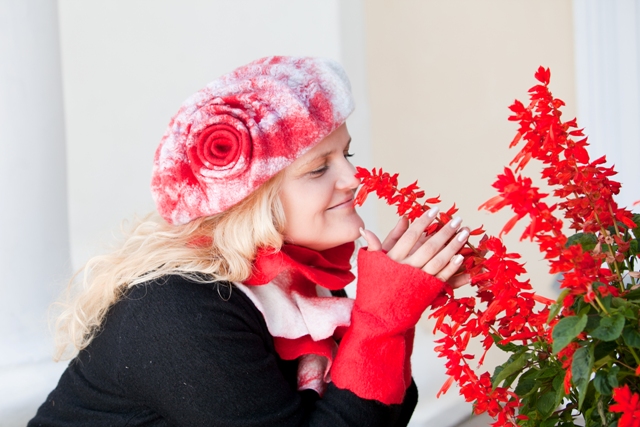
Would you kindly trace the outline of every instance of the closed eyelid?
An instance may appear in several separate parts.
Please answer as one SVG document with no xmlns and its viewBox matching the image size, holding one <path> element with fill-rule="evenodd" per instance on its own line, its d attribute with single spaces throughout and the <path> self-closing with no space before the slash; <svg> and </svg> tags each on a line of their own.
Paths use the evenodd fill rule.
<svg viewBox="0 0 640 427">
<path fill-rule="evenodd" d="M 308 173 L 309 175 L 316 176 L 323 174 L 329 168 L 327 164 L 324 165 L 309 172 Z"/>
<path fill-rule="evenodd" d="M 298 177 L 302 177 L 309 174 L 316 175 L 325 170 L 329 167 L 328 163 L 331 158 L 337 155 L 341 156 L 349 157 L 354 154 L 350 153 L 349 152 L 352 139 L 350 138 L 346 143 L 342 152 L 339 151 L 334 148 L 320 154 L 314 158 L 309 160 L 298 168 L 299 173 Z"/>
</svg>

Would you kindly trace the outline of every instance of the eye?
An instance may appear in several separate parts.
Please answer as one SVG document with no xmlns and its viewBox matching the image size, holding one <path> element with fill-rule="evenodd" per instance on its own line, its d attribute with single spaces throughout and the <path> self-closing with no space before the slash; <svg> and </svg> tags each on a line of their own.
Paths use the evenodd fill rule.
<svg viewBox="0 0 640 427">
<path fill-rule="evenodd" d="M 323 166 L 308 173 L 311 175 L 315 177 L 320 176 L 324 174 L 328 168 L 328 166 L 327 165 L 323 165 Z"/>
<path fill-rule="evenodd" d="M 349 158 L 354 156 L 356 154 L 354 153 L 345 152 L 344 155 L 345 158 Z"/>
</svg>

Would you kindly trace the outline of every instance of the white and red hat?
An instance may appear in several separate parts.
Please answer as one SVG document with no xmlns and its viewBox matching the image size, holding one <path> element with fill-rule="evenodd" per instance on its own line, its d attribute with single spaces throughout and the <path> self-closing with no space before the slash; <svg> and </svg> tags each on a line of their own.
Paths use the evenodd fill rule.
<svg viewBox="0 0 640 427">
<path fill-rule="evenodd" d="M 268 179 L 287 166 L 342 124 L 355 108 L 347 76 L 339 64 L 332 60 L 306 57 L 285 57 L 275 56 L 257 60 L 221 77 L 187 99 L 171 121 L 155 154 L 151 187 L 156 206 L 163 218 L 174 225 L 185 224 L 196 218 L 220 213 L 241 201 Z"/>
</svg>

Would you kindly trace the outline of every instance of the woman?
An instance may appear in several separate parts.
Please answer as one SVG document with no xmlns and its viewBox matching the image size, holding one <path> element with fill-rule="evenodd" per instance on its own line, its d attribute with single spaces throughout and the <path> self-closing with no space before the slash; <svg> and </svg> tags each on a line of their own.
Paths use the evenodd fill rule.
<svg viewBox="0 0 640 427">
<path fill-rule="evenodd" d="M 187 100 L 172 120 L 156 152 L 151 189 L 161 218 L 153 216 L 138 224 L 118 252 L 90 260 L 65 311 L 59 319 L 60 352 L 69 347 L 78 352 L 29 426 L 365 426 L 407 425 L 416 404 L 417 391 L 409 370 L 414 327 L 426 307 L 447 285 L 458 286 L 467 278 L 456 274 L 463 258 L 457 254 L 469 234 L 457 218 L 428 239 L 422 231 L 435 219 L 435 209 L 410 224 L 403 218 L 382 244 L 365 226 L 352 205 L 359 182 L 348 160 L 350 137 L 344 122 L 353 109 L 349 83 L 342 69 L 335 62 L 314 58 L 271 57 L 257 60 L 216 80 Z M 345 298 L 343 287 L 354 279 L 350 263 L 358 236 L 363 235 L 369 248 L 359 250 L 356 300 Z"/>
</svg>

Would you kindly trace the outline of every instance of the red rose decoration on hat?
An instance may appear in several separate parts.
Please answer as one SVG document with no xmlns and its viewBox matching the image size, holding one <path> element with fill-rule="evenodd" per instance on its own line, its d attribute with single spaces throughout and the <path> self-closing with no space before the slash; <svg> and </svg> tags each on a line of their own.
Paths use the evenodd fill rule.
<svg viewBox="0 0 640 427">
<path fill-rule="evenodd" d="M 228 177 L 235 173 L 240 173 L 250 161 L 252 140 L 248 130 L 242 121 L 236 119 L 232 116 L 225 116 L 225 122 L 212 124 L 203 129 L 196 138 L 195 143 L 188 148 L 187 156 L 194 173 L 201 175 L 205 181 L 207 177 L 220 178 L 224 176 Z"/>
<path fill-rule="evenodd" d="M 250 152 L 250 140 L 247 130 L 239 131 L 232 127 L 225 124 L 212 125 L 205 129 L 200 135 L 195 145 L 189 149 L 188 156 L 192 164 L 197 167 L 216 168 L 229 168 L 236 164 L 244 146 Z"/>
<path fill-rule="evenodd" d="M 152 191 L 159 213 L 171 224 L 184 224 L 196 218 L 220 213 L 241 201 L 268 179 L 287 166 L 342 124 L 353 110 L 354 106 L 347 77 L 341 67 L 332 60 L 304 57 L 269 57 L 252 62 L 214 81 L 188 99 L 173 118 L 156 151 L 152 180 Z"/>
</svg>

